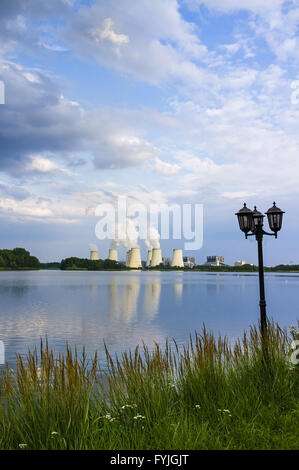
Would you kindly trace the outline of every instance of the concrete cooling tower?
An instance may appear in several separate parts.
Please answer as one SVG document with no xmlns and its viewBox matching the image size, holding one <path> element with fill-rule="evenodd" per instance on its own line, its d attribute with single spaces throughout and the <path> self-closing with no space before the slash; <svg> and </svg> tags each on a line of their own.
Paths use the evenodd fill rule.
<svg viewBox="0 0 299 470">
<path fill-rule="evenodd" d="M 130 250 L 130 254 L 128 263 L 128 267 L 133 268 L 140 268 L 142 267 L 140 251 L 140 248 L 133 248 Z"/>
<path fill-rule="evenodd" d="M 128 250 L 126 254 L 126 267 L 129 267 L 131 254 L 131 250 Z"/>
<path fill-rule="evenodd" d="M 118 254 L 116 249 L 109 249 L 109 252 L 108 259 L 112 261 L 118 261 Z"/>
<path fill-rule="evenodd" d="M 90 252 L 90 260 L 99 260 L 99 256 L 98 251 L 93 250 L 93 251 Z"/>
<path fill-rule="evenodd" d="M 154 248 L 152 251 L 151 267 L 155 267 L 160 265 L 162 262 L 162 252 L 160 248 Z"/>
<path fill-rule="evenodd" d="M 173 256 L 171 264 L 171 267 L 184 267 L 183 257 L 182 250 L 180 249 L 174 249 L 173 252 Z"/>
<path fill-rule="evenodd" d="M 152 255 L 152 250 L 148 250 L 147 260 L 146 263 L 146 267 L 149 267 L 151 265 Z"/>
</svg>

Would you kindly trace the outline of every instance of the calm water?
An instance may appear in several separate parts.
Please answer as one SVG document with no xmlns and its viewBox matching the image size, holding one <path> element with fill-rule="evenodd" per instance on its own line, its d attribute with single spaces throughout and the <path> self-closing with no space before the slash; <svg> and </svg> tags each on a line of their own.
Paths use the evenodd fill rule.
<svg viewBox="0 0 299 470">
<path fill-rule="evenodd" d="M 36 271 L 34 272 L 0 272 L 0 338 L 5 344 L 6 360 L 13 366 L 16 352 L 25 354 L 28 348 L 38 345 L 40 337 L 48 336 L 49 344 L 56 352 L 65 350 L 66 340 L 71 345 L 77 345 L 80 349 L 84 344 L 89 355 L 97 349 L 101 354 L 104 339 L 112 353 L 134 347 L 143 340 L 150 348 L 154 341 L 164 343 L 166 337 L 173 338 L 180 344 L 186 342 L 190 333 L 201 330 L 203 323 L 216 333 L 226 334 L 233 340 L 258 319 L 259 315 L 258 298 L 258 275 L 173 272 L 86 272 Z M 268 304 L 268 314 L 283 327 L 296 323 L 299 318 L 298 298 L 299 294 L 299 275 L 266 275 L 266 292 Z"/>
</svg>

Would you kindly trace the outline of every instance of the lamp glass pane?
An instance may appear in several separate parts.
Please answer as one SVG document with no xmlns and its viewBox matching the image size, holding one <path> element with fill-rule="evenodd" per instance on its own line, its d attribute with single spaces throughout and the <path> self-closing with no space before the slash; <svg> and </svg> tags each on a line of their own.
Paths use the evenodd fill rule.
<svg viewBox="0 0 299 470">
<path fill-rule="evenodd" d="M 256 226 L 261 225 L 263 225 L 263 217 L 261 216 L 255 216 L 253 217 L 254 221 L 254 225 Z"/>
<path fill-rule="evenodd" d="M 240 228 L 243 232 L 248 233 L 251 229 L 252 231 L 252 217 L 251 215 L 241 214 L 239 216 L 238 214 L 238 219 Z"/>
<path fill-rule="evenodd" d="M 282 213 L 273 213 L 275 212 L 268 214 L 268 219 L 269 225 L 271 230 L 275 232 L 280 230 L 282 225 Z"/>
</svg>

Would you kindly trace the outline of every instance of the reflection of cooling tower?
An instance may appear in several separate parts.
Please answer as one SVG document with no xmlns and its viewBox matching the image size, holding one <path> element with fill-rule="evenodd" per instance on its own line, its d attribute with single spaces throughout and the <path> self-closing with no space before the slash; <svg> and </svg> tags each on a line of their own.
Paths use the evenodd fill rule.
<svg viewBox="0 0 299 470">
<path fill-rule="evenodd" d="M 91 251 L 90 254 L 90 260 L 99 260 L 99 258 L 98 251 Z"/>
<path fill-rule="evenodd" d="M 175 296 L 177 299 L 181 299 L 183 291 L 183 284 L 181 283 L 177 283 L 173 285 L 174 292 Z"/>
<path fill-rule="evenodd" d="M 161 290 L 161 286 L 160 281 L 159 283 L 151 284 L 147 284 L 146 289 L 146 291 L 144 301 L 144 305 L 143 310 L 145 314 L 147 320 L 153 320 L 158 313 L 160 300 Z"/>
<path fill-rule="evenodd" d="M 149 267 L 151 264 L 152 254 L 152 250 L 148 250 L 147 260 L 146 263 L 146 267 Z"/>
<path fill-rule="evenodd" d="M 173 252 L 173 258 L 171 263 L 171 267 L 184 267 L 184 265 L 182 251 L 181 249 L 174 249 Z"/>
<path fill-rule="evenodd" d="M 131 268 L 141 268 L 142 266 L 141 261 L 140 248 L 132 248 L 130 251 L 129 262 L 128 266 Z"/>
<path fill-rule="evenodd" d="M 116 249 L 109 249 L 109 254 L 108 259 L 112 261 L 118 261 L 118 254 Z"/>
<path fill-rule="evenodd" d="M 119 320 L 121 308 L 122 303 L 121 305 L 120 296 L 118 291 L 118 287 L 117 283 L 112 282 L 109 286 L 109 298 L 110 304 L 109 302 L 110 312 L 111 316 L 116 319 Z"/>
<path fill-rule="evenodd" d="M 162 253 L 160 248 L 154 248 L 152 251 L 151 266 L 154 267 L 159 266 L 162 262 Z"/>
<path fill-rule="evenodd" d="M 140 282 L 131 282 L 126 285 L 124 294 L 122 297 L 122 318 L 124 322 L 128 324 L 132 322 L 136 318 L 137 312 L 138 302 L 140 287 Z"/>
</svg>

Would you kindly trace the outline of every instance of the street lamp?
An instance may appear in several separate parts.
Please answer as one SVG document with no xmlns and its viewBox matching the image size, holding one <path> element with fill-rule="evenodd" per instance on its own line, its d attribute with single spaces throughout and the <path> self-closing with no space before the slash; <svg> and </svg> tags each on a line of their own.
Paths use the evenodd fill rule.
<svg viewBox="0 0 299 470">
<path fill-rule="evenodd" d="M 237 214 L 240 229 L 245 233 L 246 240 L 250 236 L 255 236 L 258 244 L 258 254 L 259 276 L 260 298 L 260 316 L 263 345 L 265 345 L 265 341 L 267 333 L 267 322 L 266 307 L 264 283 L 263 249 L 262 246 L 263 236 L 268 235 L 277 237 L 277 233 L 281 230 L 282 224 L 282 220 L 284 212 L 276 206 L 274 201 L 273 206 L 266 213 L 270 229 L 273 233 L 266 232 L 263 228 L 265 216 L 254 207 L 254 211 L 251 211 L 244 202 L 244 206 Z"/>
</svg>

